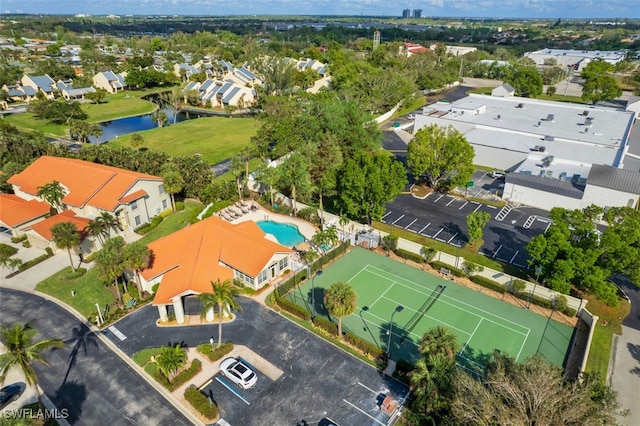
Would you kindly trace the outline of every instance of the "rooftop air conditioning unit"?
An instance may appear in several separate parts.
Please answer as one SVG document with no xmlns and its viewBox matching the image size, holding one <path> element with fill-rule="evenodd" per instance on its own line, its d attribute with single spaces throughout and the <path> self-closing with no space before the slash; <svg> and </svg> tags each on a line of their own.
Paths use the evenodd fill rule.
<svg viewBox="0 0 640 426">
<path fill-rule="evenodd" d="M 554 121 L 555 117 L 554 114 L 548 114 L 546 118 L 546 121 Z"/>
<path fill-rule="evenodd" d="M 523 103 L 518 103 L 516 107 L 517 108 L 521 108 L 519 109 L 523 108 L 524 104 L 523 106 Z"/>
<path fill-rule="evenodd" d="M 545 141 L 553 142 L 555 139 L 555 137 L 551 135 L 546 135 L 544 138 Z"/>
<path fill-rule="evenodd" d="M 587 116 L 589 115 L 589 111 L 588 110 L 584 110 L 582 114 L 582 115 L 586 117 Z"/>
<path fill-rule="evenodd" d="M 588 126 L 592 124 L 593 120 L 593 118 L 591 117 L 587 117 L 585 121 L 585 125 Z"/>
<path fill-rule="evenodd" d="M 497 116 L 498 121 L 499 120 L 501 119 L 501 115 L 499 113 Z"/>
</svg>

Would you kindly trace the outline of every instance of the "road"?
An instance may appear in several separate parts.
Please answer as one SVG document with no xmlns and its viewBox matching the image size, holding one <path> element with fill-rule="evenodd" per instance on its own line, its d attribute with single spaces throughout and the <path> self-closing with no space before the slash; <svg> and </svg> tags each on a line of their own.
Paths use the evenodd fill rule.
<svg viewBox="0 0 640 426">
<path fill-rule="evenodd" d="M 59 306 L 36 295 L 2 287 L 1 310 L 1 320 L 3 325 L 30 322 L 39 333 L 35 340 L 46 338 L 59 338 L 66 342 L 66 346 L 43 354 L 51 366 L 35 365 L 41 387 L 57 408 L 68 410 L 68 422 L 73 425 L 91 425 L 102 424 L 114 426 L 125 425 L 187 425 L 192 424 L 160 394 L 81 322 Z"/>
</svg>

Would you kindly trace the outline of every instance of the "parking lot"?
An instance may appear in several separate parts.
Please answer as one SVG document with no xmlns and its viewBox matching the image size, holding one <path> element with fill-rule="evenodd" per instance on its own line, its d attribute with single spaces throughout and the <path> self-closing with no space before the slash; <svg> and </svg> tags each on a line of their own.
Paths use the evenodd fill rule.
<svg viewBox="0 0 640 426">
<path fill-rule="evenodd" d="M 484 211 L 490 213 L 491 219 L 484 229 L 483 237 L 484 243 L 480 250 L 481 254 L 494 259 L 523 268 L 527 268 L 528 253 L 525 246 L 532 237 L 546 231 L 551 222 L 547 217 L 548 213 L 542 210 L 525 207 L 512 208 L 510 207 L 500 208 L 465 199 L 464 197 L 440 193 L 431 193 L 421 200 L 409 194 L 402 195 L 387 205 L 387 209 L 382 218 L 383 222 L 408 231 L 459 247 L 463 246 L 469 241 L 467 233 L 466 216 L 474 211 Z M 480 190 L 491 192 L 490 188 L 498 180 L 490 179 L 492 183 L 481 183 L 487 177 L 482 177 L 478 186 Z"/>
</svg>

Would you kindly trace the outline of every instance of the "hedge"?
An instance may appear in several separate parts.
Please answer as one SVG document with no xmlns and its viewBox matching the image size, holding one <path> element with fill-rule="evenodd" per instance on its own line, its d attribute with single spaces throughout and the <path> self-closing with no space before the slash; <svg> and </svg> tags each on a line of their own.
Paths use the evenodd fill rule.
<svg viewBox="0 0 640 426">
<path fill-rule="evenodd" d="M 344 336 L 345 340 L 360 350 L 366 355 L 371 355 L 377 359 L 386 357 L 386 352 L 374 344 L 351 333 L 347 332 Z"/>
<path fill-rule="evenodd" d="M 27 240 L 28 236 L 27 234 L 22 234 L 22 235 L 15 237 L 11 237 L 11 242 L 16 244 L 21 242 Z"/>
<path fill-rule="evenodd" d="M 6 276 L 6 278 L 10 278 L 36 265 L 44 261 L 53 256 L 53 251 L 48 248 L 47 253 L 39 256 L 35 258 L 23 263 L 18 266 L 17 271 Z"/>
<path fill-rule="evenodd" d="M 309 311 L 302 307 L 284 298 L 277 297 L 276 302 L 280 308 L 299 318 L 303 320 L 309 321 L 311 319 L 311 315 Z"/>
<path fill-rule="evenodd" d="M 216 349 L 212 349 L 212 345 L 208 343 L 198 345 L 197 348 L 198 352 L 207 357 L 211 362 L 216 361 L 220 359 L 229 353 L 235 348 L 232 342 L 226 342 Z"/>
<path fill-rule="evenodd" d="M 200 360 L 194 359 L 188 369 L 184 370 L 174 377 L 173 381 L 169 381 L 163 373 L 158 369 L 154 377 L 157 381 L 167 388 L 169 391 L 173 391 L 191 379 L 202 370 L 202 365 Z"/>
<path fill-rule="evenodd" d="M 326 331 L 332 336 L 336 337 L 338 334 L 338 328 L 336 324 L 329 320 L 325 318 L 320 316 L 316 316 L 313 321 L 314 325 Z"/>
<path fill-rule="evenodd" d="M 506 286 L 499 283 L 483 276 L 477 275 L 473 275 L 469 277 L 471 281 L 484 287 L 498 292 L 504 294 L 506 291 Z"/>
<path fill-rule="evenodd" d="M 18 252 L 18 249 L 12 246 L 2 243 L 0 243 L 0 256 L 9 257 L 10 257 L 14 255 Z"/>
<path fill-rule="evenodd" d="M 420 255 L 413 252 L 398 248 L 398 249 L 394 250 L 394 253 L 398 256 L 404 259 L 410 260 L 419 263 L 424 263 L 424 258 Z"/>
<path fill-rule="evenodd" d="M 187 388 L 184 393 L 184 398 L 202 415 L 209 420 L 217 419 L 218 413 L 218 408 L 215 402 L 210 401 L 208 397 L 206 396 L 192 385 Z"/>
<path fill-rule="evenodd" d="M 156 228 L 164 219 L 164 215 L 158 215 L 153 218 L 149 224 L 145 224 L 135 229 L 134 232 L 135 232 L 140 235 L 144 235 L 149 232 Z"/>
<path fill-rule="evenodd" d="M 185 206 L 184 202 L 180 201 L 176 201 L 178 202 L 175 202 L 175 207 L 176 211 L 180 211 L 184 210 Z"/>
<path fill-rule="evenodd" d="M 442 268 L 448 269 L 454 276 L 460 277 L 464 277 L 467 275 L 462 270 L 453 266 L 452 266 L 440 261 L 432 261 L 430 264 L 431 267 L 437 270 L 439 270 Z"/>
</svg>

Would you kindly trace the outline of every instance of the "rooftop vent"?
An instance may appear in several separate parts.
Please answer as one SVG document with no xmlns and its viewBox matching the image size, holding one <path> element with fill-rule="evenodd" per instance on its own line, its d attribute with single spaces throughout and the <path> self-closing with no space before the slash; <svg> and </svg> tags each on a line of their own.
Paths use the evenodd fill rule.
<svg viewBox="0 0 640 426">
<path fill-rule="evenodd" d="M 585 126 L 587 126 L 591 125 L 593 121 L 593 117 L 587 117 L 585 120 Z"/>
<path fill-rule="evenodd" d="M 518 103 L 516 106 L 516 108 L 520 108 L 520 109 L 524 107 L 524 104 L 522 103 Z"/>
<path fill-rule="evenodd" d="M 588 110 L 584 110 L 582 114 L 582 115 L 586 117 L 587 116 L 589 115 L 589 111 Z"/>
<path fill-rule="evenodd" d="M 499 113 L 496 118 L 498 119 L 496 120 L 500 120 L 501 119 L 501 115 Z"/>
<path fill-rule="evenodd" d="M 545 141 L 553 142 L 555 139 L 555 137 L 551 135 L 546 135 L 544 138 Z"/>
<path fill-rule="evenodd" d="M 553 122 L 555 118 L 554 114 L 548 114 L 546 118 L 546 121 L 551 121 Z"/>
</svg>

